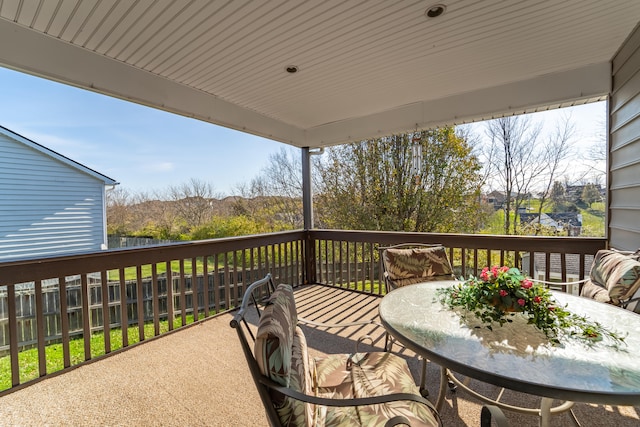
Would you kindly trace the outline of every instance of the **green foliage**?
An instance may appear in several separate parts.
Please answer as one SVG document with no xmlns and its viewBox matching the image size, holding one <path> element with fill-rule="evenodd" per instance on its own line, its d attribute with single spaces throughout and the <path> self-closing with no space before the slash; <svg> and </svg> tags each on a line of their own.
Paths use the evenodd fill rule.
<svg viewBox="0 0 640 427">
<path fill-rule="evenodd" d="M 593 203 L 601 200 L 600 192 L 597 187 L 593 184 L 585 185 L 581 194 L 580 199 L 585 203 L 591 208 Z"/>
<path fill-rule="evenodd" d="M 191 240 L 198 240 L 256 234 L 264 231 L 264 224 L 258 224 L 255 220 L 243 215 L 228 217 L 215 217 L 210 221 L 202 226 L 198 227 L 191 232 L 190 237 Z"/>
<path fill-rule="evenodd" d="M 513 321 L 512 317 L 518 312 L 527 317 L 527 322 L 542 330 L 552 343 L 559 344 L 561 338 L 571 337 L 581 339 L 598 340 L 606 338 L 617 344 L 623 343 L 625 338 L 617 333 L 610 331 L 598 323 L 570 312 L 564 307 L 559 306 L 548 289 L 541 284 L 535 284 L 521 273 L 519 269 L 505 266 L 501 267 L 496 266 L 491 268 L 485 266 L 479 278 L 472 276 L 463 283 L 439 290 L 439 300 L 446 306 L 452 308 L 462 308 L 482 321 L 488 329 L 492 329 L 492 324 L 496 321 L 500 326 Z"/>
<path fill-rule="evenodd" d="M 553 211 L 556 212 L 579 212 L 579 208 L 575 203 L 567 202 L 562 202 L 560 203 L 555 203 L 554 206 Z"/>
<path fill-rule="evenodd" d="M 422 153 L 421 172 L 417 174 L 411 170 L 412 156 L 412 135 L 404 134 L 376 140 L 358 142 L 331 148 L 327 153 L 327 158 L 320 171 L 322 192 L 318 195 L 319 221 L 328 228 L 432 232 L 474 232 L 481 227 L 483 218 L 478 214 L 480 202 L 480 165 L 467 141 L 454 133 L 453 127 L 419 133 Z"/>
<path fill-rule="evenodd" d="M 566 197 L 565 187 L 561 182 L 557 181 L 555 181 L 552 188 L 550 198 L 553 203 L 558 204 L 564 202 Z"/>
</svg>

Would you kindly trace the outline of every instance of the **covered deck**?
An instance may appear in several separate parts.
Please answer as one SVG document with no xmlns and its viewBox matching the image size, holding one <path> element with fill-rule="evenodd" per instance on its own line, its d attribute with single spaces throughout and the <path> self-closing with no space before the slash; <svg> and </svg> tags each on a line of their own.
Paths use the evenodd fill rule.
<svg viewBox="0 0 640 427">
<path fill-rule="evenodd" d="M 187 328 L 148 341 L 131 349 L 49 378 L 0 398 L 3 425 L 27 426 L 132 425 L 163 426 L 193 425 L 228 426 L 266 425 L 266 419 L 256 390 L 244 361 L 235 331 L 228 326 L 232 315 L 228 313 L 216 316 Z M 296 302 L 301 315 L 319 321 L 343 322 L 375 318 L 380 297 L 321 285 L 303 285 L 296 288 Z M 313 354 L 353 351 L 356 338 L 365 333 L 372 335 L 379 345 L 383 339 L 383 330 L 366 327 L 353 327 L 342 329 L 336 335 L 308 326 L 305 331 Z M 577 403 L 573 410 L 583 426 L 637 426 L 640 421 L 640 407 L 618 407 Z M 441 414 L 446 426 L 479 426 L 480 404 L 462 391 L 448 392 Z M 539 398 L 521 393 L 505 392 L 502 401 L 537 406 Z M 536 417 L 507 412 L 511 426 L 537 426 Z M 420 364 L 411 352 L 396 346 L 395 350 L 406 357 L 417 381 Z M 435 395 L 439 379 L 437 365 L 429 364 L 428 385 Z M 553 416 L 554 426 L 573 426 L 568 413 Z M 499 391 L 496 387 L 478 383 L 479 391 L 495 397 Z"/>
<path fill-rule="evenodd" d="M 278 281 L 298 284 L 299 307 L 306 317 L 326 316 L 334 321 L 346 314 L 374 316 L 380 297 L 378 247 L 401 242 L 440 243 L 447 247 L 457 275 L 470 275 L 486 264 L 508 264 L 532 268 L 532 257 L 523 262 L 525 252 L 545 256 L 544 279 L 550 279 L 552 260 L 559 259 L 561 280 L 567 279 L 567 266 L 577 256 L 579 280 L 589 273 L 588 257 L 608 246 L 635 251 L 639 240 L 640 117 L 638 110 L 640 57 L 639 2 L 633 1 L 570 0 L 558 5 L 551 2 L 447 1 L 435 21 L 429 15 L 435 9 L 424 2 L 386 2 L 194 2 L 179 11 L 177 2 L 136 2 L 135 7 L 107 0 L 48 3 L 5 0 L 0 11 L 0 37 L 11 42 L 0 46 L 0 65 L 6 67 L 301 147 L 305 230 L 285 233 L 0 263 L 0 290 L 6 294 L 6 321 L 1 330 L 10 362 L 11 387 L 0 392 L 0 420 L 9 425 L 264 425 L 266 420 L 225 312 L 237 304 L 243 286 L 270 271 Z M 573 239 L 314 230 L 309 158 L 313 149 L 419 129 L 429 129 L 602 100 L 608 100 L 607 213 L 605 239 Z M 575 412 L 585 425 L 639 425 L 638 409 L 578 405 Z M 448 398 L 442 412 L 446 425 L 478 425 L 480 407 L 461 393 Z M 349 331 L 336 336 L 310 331 L 308 337 L 313 351 L 349 351 L 354 338 Z M 49 320 L 58 327 L 53 338 L 62 345 L 62 369 L 51 369 L 46 353 L 51 331 L 45 328 Z M 25 343 L 38 349 L 37 367 L 28 375 L 21 368 L 20 350 Z M 51 312 L 45 310 L 47 292 L 66 295 Z M 536 425 L 536 419 L 507 414 L 513 425 Z M 136 330 L 110 341 L 110 330 L 132 325 Z M 93 334 L 104 335 L 104 347 L 97 352 L 90 345 Z M 349 304 L 331 304 L 332 293 L 343 299 L 356 298 Z M 71 350 L 70 343 L 80 337 L 85 351 Z M 168 334 L 161 333 L 162 319 L 170 319 Z M 570 425 L 566 414 L 559 416 L 557 425 Z M 334 286 L 321 289 L 329 294 L 315 294 L 318 284 Z M 23 283 L 34 283 L 34 291 L 26 294 Z M 521 402 L 523 396 L 504 396 Z M 36 308 L 28 313 L 23 302 Z"/>
</svg>

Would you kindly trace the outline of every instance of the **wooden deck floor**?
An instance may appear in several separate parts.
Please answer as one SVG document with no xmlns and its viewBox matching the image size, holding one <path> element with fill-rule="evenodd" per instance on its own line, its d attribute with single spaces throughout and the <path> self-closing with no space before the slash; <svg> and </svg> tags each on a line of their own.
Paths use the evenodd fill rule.
<svg viewBox="0 0 640 427">
<path fill-rule="evenodd" d="M 49 378 L 0 398 L 0 426 L 83 426 L 87 425 L 118 426 L 256 426 L 267 425 L 258 396 L 249 374 L 234 330 L 229 327 L 231 315 L 219 316 L 180 331 L 149 341 L 125 351 L 54 377 Z M 376 318 L 379 298 L 320 286 L 306 286 L 296 290 L 298 313 L 309 319 L 334 323 Z M 305 331 L 312 355 L 353 351 L 357 338 L 363 334 L 370 334 L 379 346 L 383 340 L 383 330 L 367 327 L 353 327 L 329 331 L 306 326 Z M 577 404 L 574 411 L 583 426 L 640 426 L 640 408 Z M 446 426 L 479 426 L 480 404 L 464 393 L 448 393 L 441 415 Z M 513 427 L 537 426 L 537 417 L 506 413 Z M 520 404 L 524 402 L 535 406 L 539 399 L 519 393 L 507 392 L 502 400 Z M 410 351 L 397 347 L 397 351 L 407 359 L 417 380 L 419 363 Z M 434 395 L 438 385 L 438 367 L 430 363 L 428 373 L 429 383 Z M 553 426 L 573 426 L 567 413 L 553 417 Z M 498 389 L 485 384 L 474 384 L 485 393 L 496 396 Z"/>
</svg>

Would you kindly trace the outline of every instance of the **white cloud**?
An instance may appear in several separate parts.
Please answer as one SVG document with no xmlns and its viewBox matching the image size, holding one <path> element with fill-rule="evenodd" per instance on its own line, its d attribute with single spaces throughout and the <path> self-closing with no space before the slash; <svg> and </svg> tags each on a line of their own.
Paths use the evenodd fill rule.
<svg viewBox="0 0 640 427">
<path fill-rule="evenodd" d="M 171 171 L 175 170 L 175 164 L 171 162 L 155 162 L 157 163 L 152 163 L 144 164 L 142 167 L 143 170 L 149 172 L 164 172 Z"/>
</svg>

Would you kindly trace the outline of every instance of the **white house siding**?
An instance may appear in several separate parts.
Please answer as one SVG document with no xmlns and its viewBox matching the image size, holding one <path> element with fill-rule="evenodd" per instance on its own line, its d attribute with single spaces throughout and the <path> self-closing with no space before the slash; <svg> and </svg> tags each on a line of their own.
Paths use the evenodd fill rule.
<svg viewBox="0 0 640 427">
<path fill-rule="evenodd" d="M 635 30 L 621 48 L 613 60 L 612 70 L 613 78 L 613 90 L 609 105 L 610 113 L 610 125 L 609 189 L 609 239 L 612 247 L 625 250 L 634 250 L 640 247 L 640 85 L 640 30 L 637 26 Z"/>
<path fill-rule="evenodd" d="M 104 202 L 105 182 L 42 152 L 20 142 L 4 133 L 0 132 L 0 261 L 6 261 L 100 250 L 106 239 L 104 211 Z"/>
</svg>

